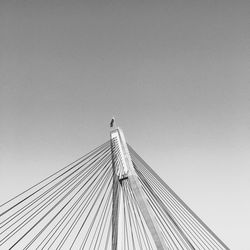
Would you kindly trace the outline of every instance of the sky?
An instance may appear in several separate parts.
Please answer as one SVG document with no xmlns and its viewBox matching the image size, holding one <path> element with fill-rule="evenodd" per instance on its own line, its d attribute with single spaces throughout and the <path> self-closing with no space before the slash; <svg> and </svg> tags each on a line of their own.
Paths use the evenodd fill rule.
<svg viewBox="0 0 250 250">
<path fill-rule="evenodd" d="M 78 158 L 109 139 L 109 122 L 114 115 L 118 126 L 123 128 L 127 141 L 162 178 L 231 249 L 250 250 L 249 236 L 250 212 L 250 83 L 249 79 L 250 59 L 250 2 L 246 0 L 153 0 L 18 0 L 0 0 L 0 179 L 0 204 Z"/>
</svg>

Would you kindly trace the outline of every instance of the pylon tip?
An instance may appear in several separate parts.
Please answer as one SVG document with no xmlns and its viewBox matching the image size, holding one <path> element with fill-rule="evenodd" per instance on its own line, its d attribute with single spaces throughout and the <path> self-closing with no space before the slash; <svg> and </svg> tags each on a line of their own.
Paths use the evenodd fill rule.
<svg viewBox="0 0 250 250">
<path fill-rule="evenodd" d="M 116 124 L 115 126 L 115 118 L 113 116 L 110 123 L 110 128 L 115 128 Z"/>
</svg>

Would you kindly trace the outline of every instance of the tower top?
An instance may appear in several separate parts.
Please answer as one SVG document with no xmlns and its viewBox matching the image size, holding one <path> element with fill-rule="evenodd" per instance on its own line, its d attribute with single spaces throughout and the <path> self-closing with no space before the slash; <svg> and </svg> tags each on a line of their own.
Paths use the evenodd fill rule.
<svg viewBox="0 0 250 250">
<path fill-rule="evenodd" d="M 113 116 L 110 122 L 110 128 L 112 129 L 116 128 L 115 118 Z"/>
</svg>

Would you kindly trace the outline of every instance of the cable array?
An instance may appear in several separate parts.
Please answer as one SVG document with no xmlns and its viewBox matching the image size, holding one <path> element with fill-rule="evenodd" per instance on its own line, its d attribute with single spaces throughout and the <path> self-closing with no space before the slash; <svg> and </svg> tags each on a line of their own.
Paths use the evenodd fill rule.
<svg viewBox="0 0 250 250">
<path fill-rule="evenodd" d="M 138 201 L 139 198 L 132 186 L 129 174 L 121 178 L 123 161 L 117 140 L 112 139 L 53 174 L 6 202 L 0 206 L 0 249 L 35 249 L 40 250 L 51 249 L 56 250 L 67 249 L 118 249 L 125 250 L 138 249 L 142 250 L 149 249 L 156 249 L 155 243 L 141 210 L 142 206 Z M 229 249 L 198 217 L 146 163 L 132 148 L 128 145 L 134 169 L 146 198 L 147 204 L 151 209 L 163 239 L 168 249 L 199 250 L 222 250 Z"/>
<path fill-rule="evenodd" d="M 132 147 L 128 145 L 129 150 L 132 158 L 133 164 L 143 189 L 147 196 L 148 202 L 153 210 L 158 223 L 161 229 L 162 235 L 169 249 L 191 249 L 222 250 L 229 249 L 208 227 L 174 192 L 154 171 L 135 151 Z"/>
<path fill-rule="evenodd" d="M 84 156 L 15 197 L 0 206 L 0 249 L 98 249 L 96 248 L 104 249 L 103 247 L 106 243 L 106 249 L 110 248 L 111 240 L 110 232 L 111 222 L 112 188 L 113 173 L 112 168 L 111 151 L 110 142 L 108 141 Z"/>
</svg>

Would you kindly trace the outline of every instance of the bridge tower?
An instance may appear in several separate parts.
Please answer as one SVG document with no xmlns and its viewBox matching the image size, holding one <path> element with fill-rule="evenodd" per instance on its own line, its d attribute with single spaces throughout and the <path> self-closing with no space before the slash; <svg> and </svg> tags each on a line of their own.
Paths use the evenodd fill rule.
<svg viewBox="0 0 250 250">
<path fill-rule="evenodd" d="M 113 161 L 113 196 L 112 219 L 112 250 L 118 250 L 119 234 L 118 229 L 121 228 L 122 218 L 122 202 L 120 198 L 121 196 L 123 181 L 127 180 L 134 191 L 139 207 L 153 239 L 156 247 L 160 250 L 168 249 L 163 239 L 159 228 L 154 217 L 152 209 L 148 203 L 146 196 L 138 179 L 137 173 L 135 171 L 122 129 L 116 126 L 113 118 L 111 122 L 111 129 L 110 133 L 111 145 Z M 120 164 L 116 164 L 117 161 Z"/>
</svg>

